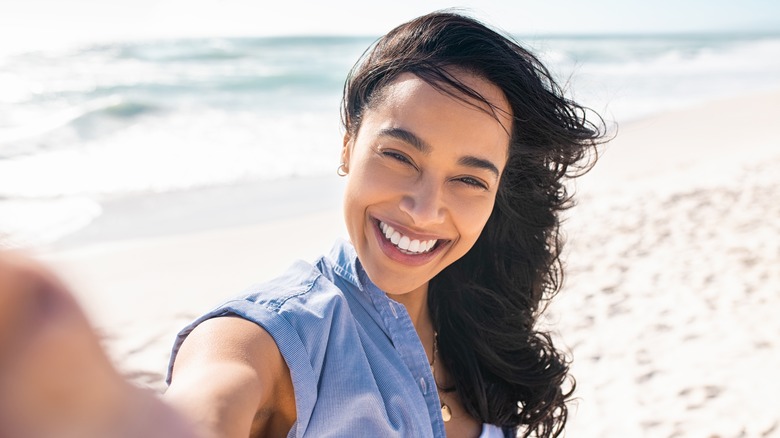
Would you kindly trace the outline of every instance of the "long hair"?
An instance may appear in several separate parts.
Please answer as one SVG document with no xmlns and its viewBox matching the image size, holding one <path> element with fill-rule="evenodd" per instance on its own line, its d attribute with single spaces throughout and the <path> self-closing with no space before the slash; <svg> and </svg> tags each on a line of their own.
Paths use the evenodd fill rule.
<svg viewBox="0 0 780 438">
<path fill-rule="evenodd" d="M 383 88 L 403 73 L 412 73 L 444 92 L 473 105 L 474 99 L 490 105 L 482 96 L 456 79 L 453 69 L 475 74 L 500 88 L 510 104 L 513 119 L 507 164 L 501 177 L 494 208 L 478 240 L 469 252 L 430 281 L 428 300 L 435 329 L 438 333 L 440 358 L 452 375 L 450 391 L 456 391 L 468 412 L 479 420 L 501 426 L 507 434 L 519 431 L 525 436 L 553 437 L 561 434 L 567 418 L 566 404 L 574 389 L 567 358 L 554 347 L 550 335 L 536 330 L 536 321 L 548 300 L 559 291 L 563 277 L 559 213 L 573 204 L 563 180 L 585 172 L 595 161 L 596 147 L 605 132 L 603 120 L 595 114 L 597 124 L 585 118 L 589 111 L 564 96 L 561 88 L 538 59 L 512 39 L 465 15 L 441 10 L 415 19 L 392 30 L 365 52 L 346 80 L 342 105 L 342 122 L 348 134 L 357 135 L 364 113 L 380 100 Z M 498 109 L 491 106 L 494 117 Z"/>
</svg>

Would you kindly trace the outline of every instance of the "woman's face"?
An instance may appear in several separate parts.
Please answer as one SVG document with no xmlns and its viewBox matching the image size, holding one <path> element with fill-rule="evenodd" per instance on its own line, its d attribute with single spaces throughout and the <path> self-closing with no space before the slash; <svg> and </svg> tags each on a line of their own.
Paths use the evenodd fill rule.
<svg viewBox="0 0 780 438">
<path fill-rule="evenodd" d="M 366 112 L 356 137 L 346 137 L 342 158 L 349 172 L 344 205 L 347 230 L 361 262 L 372 281 L 387 294 L 402 294 L 427 288 L 429 280 L 466 253 L 475 243 L 492 211 L 501 174 L 506 163 L 511 129 L 510 108 L 501 90 L 494 85 L 473 75 L 458 73 L 456 77 L 499 108 L 499 121 L 481 109 L 490 111 L 484 103 L 473 102 L 478 108 L 443 93 L 413 74 L 404 74 L 385 88 L 377 104 Z"/>
</svg>

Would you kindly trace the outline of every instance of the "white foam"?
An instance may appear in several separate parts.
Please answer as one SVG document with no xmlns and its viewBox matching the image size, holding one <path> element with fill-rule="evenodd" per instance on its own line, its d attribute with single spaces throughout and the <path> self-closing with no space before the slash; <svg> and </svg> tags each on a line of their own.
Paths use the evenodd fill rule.
<svg viewBox="0 0 780 438">
<path fill-rule="evenodd" d="M 86 226 L 101 214 L 102 210 L 98 203 L 91 199 L 84 197 L 72 197 L 50 200 L 6 200 L 0 201 L 0 247 L 11 248 L 20 248 L 44 245 L 53 242 Z"/>
<path fill-rule="evenodd" d="M 614 39 L 594 40 L 552 40 L 540 45 L 542 59 L 568 88 L 576 93 L 575 100 L 620 121 L 627 121 L 660 112 L 718 99 L 780 88 L 780 37 L 730 39 L 723 37 L 699 40 L 671 37 L 667 39 L 625 40 Z"/>
<path fill-rule="evenodd" d="M 299 175 L 316 176 L 331 172 L 337 167 L 341 141 L 335 107 L 332 118 L 324 117 L 318 113 L 276 116 L 271 114 L 260 115 L 249 112 L 226 112 L 210 109 L 200 109 L 141 120 L 107 136 L 77 144 L 72 147 L 0 160 L 0 196 L 29 198 L 86 195 L 114 195 L 151 191 L 157 192 L 226 184 L 251 180 L 267 180 Z"/>
</svg>

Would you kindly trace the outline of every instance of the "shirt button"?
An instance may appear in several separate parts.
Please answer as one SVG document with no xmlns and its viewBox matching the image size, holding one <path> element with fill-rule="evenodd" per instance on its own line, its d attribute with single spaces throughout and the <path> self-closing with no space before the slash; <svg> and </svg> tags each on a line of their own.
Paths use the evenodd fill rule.
<svg viewBox="0 0 780 438">
<path fill-rule="evenodd" d="M 424 378 L 422 376 L 419 380 L 421 390 L 422 390 L 423 395 L 426 395 L 427 393 L 427 385 Z"/>
</svg>

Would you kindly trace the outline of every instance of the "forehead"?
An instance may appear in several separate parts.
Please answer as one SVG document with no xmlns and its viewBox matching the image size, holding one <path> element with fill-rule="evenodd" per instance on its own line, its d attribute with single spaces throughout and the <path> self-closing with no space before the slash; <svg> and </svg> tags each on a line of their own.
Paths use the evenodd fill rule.
<svg viewBox="0 0 780 438">
<path fill-rule="evenodd" d="M 507 157 L 512 125 L 511 109 L 502 91 L 495 85 L 477 76 L 464 73 L 453 74 L 454 78 L 481 96 L 485 101 L 474 99 L 455 89 L 442 89 L 435 87 L 416 75 L 407 73 L 400 76 L 386 86 L 366 114 L 360 130 L 364 128 L 374 132 L 389 128 L 399 128 L 413 133 L 425 141 L 435 145 L 447 145 L 447 149 L 464 153 L 481 150 L 499 160 Z"/>
<path fill-rule="evenodd" d="M 484 100 L 479 100 L 467 95 L 448 84 L 439 83 L 435 87 L 423 79 L 411 73 L 403 73 L 385 86 L 373 108 L 381 107 L 383 104 L 400 105 L 407 103 L 418 105 L 422 103 L 440 103 L 444 100 L 451 100 L 447 103 L 479 110 L 496 119 L 507 132 L 511 132 L 512 122 L 512 111 L 504 93 L 499 87 L 477 75 L 452 68 L 449 73 L 458 82 L 483 98 Z"/>
</svg>

